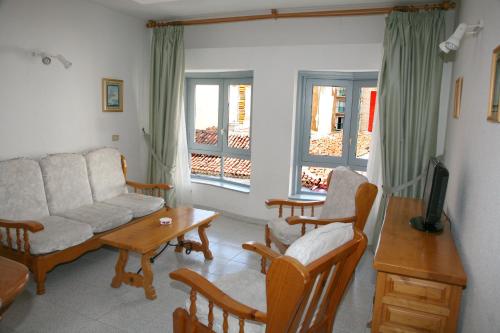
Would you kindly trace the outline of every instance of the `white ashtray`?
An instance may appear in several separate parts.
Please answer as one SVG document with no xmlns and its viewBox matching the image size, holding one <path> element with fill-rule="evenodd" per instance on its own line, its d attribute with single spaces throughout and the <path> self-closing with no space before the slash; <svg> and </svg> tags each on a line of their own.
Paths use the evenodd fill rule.
<svg viewBox="0 0 500 333">
<path fill-rule="evenodd" d="M 168 217 L 164 217 L 159 219 L 160 220 L 160 224 L 163 225 L 168 225 L 172 224 L 172 219 Z"/>
</svg>

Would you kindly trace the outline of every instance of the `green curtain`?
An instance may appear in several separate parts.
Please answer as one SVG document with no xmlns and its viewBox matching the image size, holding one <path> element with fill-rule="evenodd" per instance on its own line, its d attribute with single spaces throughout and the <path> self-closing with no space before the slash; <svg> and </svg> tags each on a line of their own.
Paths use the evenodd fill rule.
<svg viewBox="0 0 500 333">
<path fill-rule="evenodd" d="M 150 134 L 145 137 L 150 147 L 150 154 L 148 170 L 149 181 L 155 183 L 159 182 L 174 184 L 174 175 L 178 150 L 179 126 L 181 120 L 181 113 L 184 84 L 184 73 L 185 69 L 184 54 L 183 26 L 169 26 L 154 29 L 152 38 L 151 49 L 150 88 L 150 122 L 149 126 Z M 167 191 L 166 201 L 169 206 L 176 206 L 175 186 L 173 190 Z"/>
<path fill-rule="evenodd" d="M 383 60 L 379 84 L 379 113 L 383 192 L 374 237 L 378 239 L 388 197 L 393 194 L 401 196 L 416 197 L 422 193 L 422 174 L 426 169 L 429 158 L 435 156 L 436 150 L 438 116 L 443 62 L 440 53 L 438 45 L 444 38 L 445 27 L 444 14 L 441 10 L 426 12 L 393 12 L 386 19 Z"/>
</svg>

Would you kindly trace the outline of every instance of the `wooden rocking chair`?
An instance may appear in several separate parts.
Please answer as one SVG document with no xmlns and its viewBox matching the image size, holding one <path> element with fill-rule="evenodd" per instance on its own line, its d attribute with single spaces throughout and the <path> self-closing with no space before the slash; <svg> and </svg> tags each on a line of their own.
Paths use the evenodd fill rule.
<svg viewBox="0 0 500 333">
<path fill-rule="evenodd" d="M 340 247 L 324 249 L 325 254 L 305 265 L 293 257 L 280 254 L 261 244 L 251 242 L 243 244 L 244 249 L 255 252 L 271 261 L 268 273 L 264 276 L 257 271 L 253 271 L 262 278 L 262 288 L 254 288 L 241 279 L 233 282 L 234 295 L 246 289 L 247 294 L 262 294 L 261 304 L 255 302 L 254 306 L 244 304 L 222 290 L 200 275 L 188 269 L 181 269 L 170 273 L 170 277 L 187 285 L 191 288 L 190 294 L 189 311 L 184 308 L 177 308 L 173 315 L 174 333 L 231 333 L 235 332 L 242 333 L 279 333 L 306 332 L 331 333 L 333 329 L 334 319 L 341 300 L 357 265 L 367 246 L 366 236 L 361 231 L 350 228 L 350 236 Z M 304 240 L 303 245 L 309 245 L 311 240 Z M 316 248 L 312 253 L 319 253 Z M 250 274 L 245 272 L 241 276 Z"/>
<path fill-rule="evenodd" d="M 365 177 L 345 167 L 338 167 L 329 174 L 327 180 L 328 195 L 326 200 L 314 201 L 300 201 L 277 199 L 270 199 L 265 202 L 268 207 L 278 207 L 278 218 L 270 221 L 266 226 L 265 233 L 266 246 L 270 248 L 272 243 L 276 246 L 280 253 L 284 253 L 292 242 L 314 228 L 336 222 L 353 223 L 355 229 L 363 231 L 369 214 L 378 191 L 376 185 L 369 183 Z M 262 273 L 266 271 L 266 258 L 262 257 L 261 266 Z M 315 217 L 315 208 L 323 207 L 322 215 Z M 290 214 L 287 218 L 283 217 L 285 208 L 290 208 Z M 310 211 L 310 216 L 305 216 L 306 211 Z M 339 198 L 344 199 L 339 202 Z M 337 193 L 332 194 L 333 190 Z"/>
</svg>

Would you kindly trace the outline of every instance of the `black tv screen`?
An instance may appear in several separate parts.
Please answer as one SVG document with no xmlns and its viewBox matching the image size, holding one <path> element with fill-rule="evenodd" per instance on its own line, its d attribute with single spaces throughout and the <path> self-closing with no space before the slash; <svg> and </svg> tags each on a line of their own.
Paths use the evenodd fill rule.
<svg viewBox="0 0 500 333">
<path fill-rule="evenodd" d="M 429 162 L 426 174 L 423 195 L 423 201 L 424 207 L 423 216 L 412 218 L 410 222 L 414 228 L 424 231 L 437 232 L 442 230 L 441 218 L 446 192 L 449 175 L 447 168 L 436 158 L 431 158 Z"/>
</svg>

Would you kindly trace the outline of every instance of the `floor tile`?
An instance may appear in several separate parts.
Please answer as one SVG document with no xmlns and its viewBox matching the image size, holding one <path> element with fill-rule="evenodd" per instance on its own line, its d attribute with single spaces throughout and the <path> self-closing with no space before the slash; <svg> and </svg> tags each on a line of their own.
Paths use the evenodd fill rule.
<svg viewBox="0 0 500 333">
<path fill-rule="evenodd" d="M 212 225 L 207 231 L 214 260 L 205 260 L 202 253 L 193 252 L 189 255 L 174 252 L 174 247 L 168 247 L 153 263 L 154 283 L 158 299 L 152 301 L 145 298 L 143 289 L 125 285 L 115 289 L 110 287 L 118 254 L 116 249 L 105 247 L 87 254 L 70 263 L 58 266 L 48 274 L 46 285 L 47 293 L 42 296 L 35 295 L 36 285 L 31 279 L 25 290 L 6 313 L 0 324 L 0 333 L 51 332 L 103 333 L 172 332 L 172 312 L 179 307 L 184 307 L 189 296 L 190 287 L 169 278 L 169 273 L 180 268 L 189 268 L 202 275 L 210 281 L 214 281 L 223 275 L 247 269 L 260 270 L 260 257 L 254 253 L 242 249 L 241 244 L 248 241 L 256 241 L 264 243 L 264 226 L 247 223 L 221 216 Z M 372 303 L 375 280 L 375 274 L 372 267 L 373 255 L 367 252 L 361 260 L 355 275 L 339 309 L 334 330 L 335 333 L 366 333 L 370 331 L 365 325 L 371 318 Z M 126 270 L 135 272 L 140 266 L 140 256 L 131 252 Z M 192 231 L 186 238 L 199 240 L 197 233 Z"/>
</svg>

